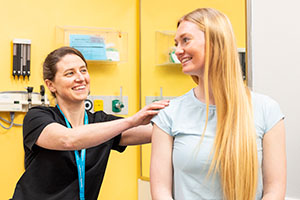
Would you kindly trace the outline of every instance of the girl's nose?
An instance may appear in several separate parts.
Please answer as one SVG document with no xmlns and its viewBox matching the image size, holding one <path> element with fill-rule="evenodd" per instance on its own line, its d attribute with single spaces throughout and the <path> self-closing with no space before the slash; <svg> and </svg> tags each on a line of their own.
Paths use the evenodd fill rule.
<svg viewBox="0 0 300 200">
<path fill-rule="evenodd" d="M 180 46 L 177 46 L 175 50 L 175 55 L 178 57 L 185 52 L 184 51 Z"/>
</svg>

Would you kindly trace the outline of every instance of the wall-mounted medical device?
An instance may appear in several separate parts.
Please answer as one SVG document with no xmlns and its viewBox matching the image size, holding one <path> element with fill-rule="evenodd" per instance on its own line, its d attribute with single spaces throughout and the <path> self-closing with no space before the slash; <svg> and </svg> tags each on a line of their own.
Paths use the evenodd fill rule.
<svg viewBox="0 0 300 200">
<path fill-rule="evenodd" d="M 106 96 L 90 95 L 86 101 L 85 102 L 85 108 L 91 112 L 102 111 L 106 112 L 108 114 L 128 115 L 128 96 L 123 96 L 122 101 L 119 100 L 119 97 L 113 96 Z"/>
<path fill-rule="evenodd" d="M 114 98 L 116 99 L 112 100 L 112 111 L 115 113 L 120 113 L 124 107 L 123 100 L 122 91 L 122 87 L 120 87 L 120 94 L 119 98 Z"/>
<path fill-rule="evenodd" d="M 49 101 L 45 93 L 45 91 L 44 86 L 41 86 L 40 91 L 40 93 L 34 92 L 33 91 L 33 87 L 28 87 L 27 86 L 26 91 L 6 91 L 0 92 L 0 112 L 27 112 L 31 107 L 36 106 L 49 106 Z"/>
<path fill-rule="evenodd" d="M 178 96 L 163 96 L 163 89 L 164 88 L 160 87 L 160 96 L 147 96 L 145 97 L 145 101 L 146 105 L 148 105 L 156 101 L 165 100 L 170 100 L 175 98 Z"/>
<path fill-rule="evenodd" d="M 13 67 L 12 74 L 14 78 L 17 77 L 18 77 L 19 80 L 20 75 L 24 80 L 26 76 L 29 80 L 30 72 L 30 66 L 31 46 L 31 40 L 25 39 L 14 39 L 13 42 Z"/>
<path fill-rule="evenodd" d="M 128 96 L 123 96 L 122 93 L 122 87 L 120 87 L 120 95 L 118 96 L 102 96 L 92 95 L 88 96 L 88 97 L 85 102 L 85 109 L 91 112 L 102 111 L 107 112 L 105 113 L 109 114 L 128 115 Z"/>
</svg>

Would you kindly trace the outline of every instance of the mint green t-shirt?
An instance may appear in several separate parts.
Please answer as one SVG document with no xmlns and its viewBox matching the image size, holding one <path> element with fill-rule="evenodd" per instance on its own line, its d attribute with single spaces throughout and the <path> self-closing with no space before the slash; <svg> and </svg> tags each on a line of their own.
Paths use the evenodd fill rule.
<svg viewBox="0 0 300 200">
<path fill-rule="evenodd" d="M 193 89 L 184 95 L 171 100 L 169 106 L 160 111 L 158 115 L 151 120 L 154 123 L 165 132 L 174 138 L 172 159 L 174 172 L 173 179 L 173 198 L 176 200 L 194 200 L 223 199 L 221 183 L 218 174 L 214 177 L 207 177 L 208 170 L 210 166 L 211 160 L 210 154 L 213 146 L 216 132 L 216 127 L 217 119 L 216 106 L 212 105 L 209 106 L 208 123 L 204 138 L 200 146 L 199 144 L 200 140 L 206 120 L 206 105 L 195 97 Z M 261 165 L 262 161 L 262 141 L 265 133 L 267 132 L 284 117 L 277 102 L 267 96 L 251 92 L 254 116 L 255 126 L 257 134 L 257 143 L 258 157 L 260 164 L 258 185 L 256 199 L 261 199 L 263 194 L 262 171 Z"/>
</svg>

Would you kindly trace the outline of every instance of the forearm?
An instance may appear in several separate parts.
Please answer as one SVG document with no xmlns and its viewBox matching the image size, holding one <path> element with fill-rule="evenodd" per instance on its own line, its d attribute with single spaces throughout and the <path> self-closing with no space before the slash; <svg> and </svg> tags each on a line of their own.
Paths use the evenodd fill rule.
<svg viewBox="0 0 300 200">
<path fill-rule="evenodd" d="M 152 156 L 151 162 L 150 175 L 151 195 L 153 200 L 171 200 L 173 199 L 172 194 L 172 174 L 171 170 L 172 166 L 168 164 L 161 160 L 156 160 Z"/>
<path fill-rule="evenodd" d="M 266 184 L 266 182 L 264 188 L 263 200 L 284 200 L 285 198 L 285 194 L 286 190 L 285 186 L 285 182 L 283 182 L 281 183 Z"/>
<path fill-rule="evenodd" d="M 63 141 L 65 150 L 75 150 L 87 148 L 95 146 L 103 143 L 107 141 L 121 133 L 126 130 L 133 127 L 132 123 L 131 123 L 130 119 L 118 119 L 120 120 L 108 121 L 110 122 L 95 123 L 81 126 L 70 129 L 67 129 L 66 137 L 65 138 L 64 143 Z"/>
<path fill-rule="evenodd" d="M 285 196 L 283 195 L 278 194 L 274 193 L 268 193 L 264 195 L 263 196 L 262 200 L 284 200 L 285 198 Z"/>
<path fill-rule="evenodd" d="M 146 125 L 142 125 L 137 127 L 131 128 L 127 130 L 122 133 L 122 137 L 120 143 L 121 146 L 132 145 L 144 144 L 149 143 L 151 142 L 152 130 L 152 125 L 150 124 Z"/>
<path fill-rule="evenodd" d="M 93 147 L 103 143 L 107 141 L 121 133 L 137 125 L 133 122 L 132 123 L 132 118 L 127 118 L 125 119 L 120 119 L 111 121 L 94 123 L 80 126 L 72 128 L 68 128 L 62 125 L 57 123 L 53 123 L 46 126 L 35 143 L 39 146 L 47 149 L 58 150 L 76 150 Z"/>
<path fill-rule="evenodd" d="M 155 186 L 151 186 L 151 192 L 152 200 L 173 200 L 172 194 L 171 194 L 170 190 L 167 189 L 162 187 Z"/>
</svg>

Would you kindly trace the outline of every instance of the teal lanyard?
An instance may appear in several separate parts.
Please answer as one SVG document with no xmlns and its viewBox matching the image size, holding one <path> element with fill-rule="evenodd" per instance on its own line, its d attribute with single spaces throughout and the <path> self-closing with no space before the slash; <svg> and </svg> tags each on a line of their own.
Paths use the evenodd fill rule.
<svg viewBox="0 0 300 200">
<path fill-rule="evenodd" d="M 86 149 L 82 149 L 81 152 L 81 156 L 80 158 L 79 153 L 76 149 L 75 151 L 75 155 L 77 167 L 78 173 L 79 188 L 79 192 L 80 200 L 84 200 L 85 198 L 84 192 L 85 176 L 85 165 Z M 58 104 L 57 105 L 57 106 L 64 118 L 67 126 L 68 128 L 72 128 L 70 124 L 60 108 Z M 88 124 L 88 118 L 87 113 L 85 110 L 84 120 L 84 124 Z"/>
</svg>

